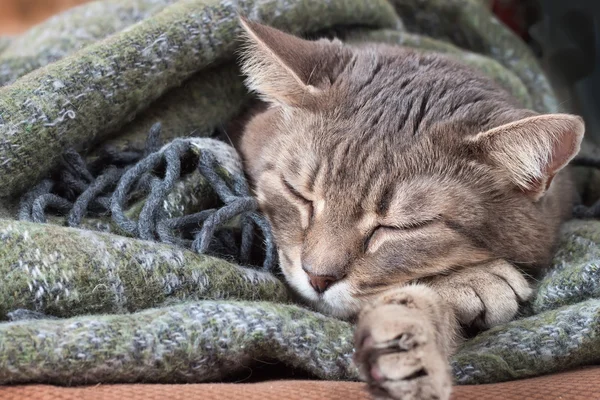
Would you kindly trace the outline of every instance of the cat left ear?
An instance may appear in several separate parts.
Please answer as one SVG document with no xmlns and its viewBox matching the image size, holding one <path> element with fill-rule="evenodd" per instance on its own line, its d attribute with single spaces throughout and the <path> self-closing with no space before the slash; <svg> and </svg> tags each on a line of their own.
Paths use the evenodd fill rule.
<svg viewBox="0 0 600 400">
<path fill-rule="evenodd" d="M 479 134 L 472 139 L 487 160 L 496 166 L 503 169 L 508 173 L 511 180 L 522 190 L 536 200 L 542 197 L 549 187 L 554 176 L 572 160 L 579 152 L 585 129 L 583 120 L 577 116 L 566 114 L 550 114 L 530 117 L 495 128 Z"/>
<path fill-rule="evenodd" d="M 242 54 L 242 71 L 247 77 L 247 83 L 250 89 L 256 91 L 268 102 L 275 102 L 290 106 L 302 106 L 328 89 L 335 78 L 348 55 L 348 50 L 343 47 L 339 41 L 331 41 L 327 40 L 311 41 L 305 40 L 261 24 L 240 17 L 241 24 L 244 29 L 246 46 Z"/>
</svg>

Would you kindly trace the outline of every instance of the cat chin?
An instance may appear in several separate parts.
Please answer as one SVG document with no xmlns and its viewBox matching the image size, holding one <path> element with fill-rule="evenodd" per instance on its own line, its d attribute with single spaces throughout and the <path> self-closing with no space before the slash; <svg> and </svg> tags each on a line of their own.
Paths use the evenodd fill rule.
<svg viewBox="0 0 600 400">
<path fill-rule="evenodd" d="M 317 294 L 315 290 L 310 285 L 306 273 L 300 268 L 288 268 L 282 265 L 282 271 L 287 281 L 296 292 L 315 309 L 320 312 L 341 319 L 347 319 L 356 315 L 360 310 L 362 305 L 360 300 L 353 297 L 351 287 L 347 282 L 342 281 L 336 283 L 321 295 Z"/>
</svg>

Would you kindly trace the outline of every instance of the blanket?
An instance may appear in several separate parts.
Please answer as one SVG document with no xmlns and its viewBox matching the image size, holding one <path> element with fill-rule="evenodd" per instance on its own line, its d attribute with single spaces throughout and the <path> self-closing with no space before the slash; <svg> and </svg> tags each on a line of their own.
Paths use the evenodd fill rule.
<svg viewBox="0 0 600 400">
<path fill-rule="evenodd" d="M 377 41 L 445 53 L 489 75 L 526 106 L 541 112 L 559 112 L 559 103 L 529 48 L 493 17 L 483 0 L 103 0 L 77 7 L 51 19 L 21 35 L 0 40 L 0 275 L 0 384 L 26 383 L 77 384 L 140 382 L 169 383 L 219 381 L 263 362 L 276 363 L 323 379 L 358 380 L 352 361 L 353 324 L 319 314 L 299 304 L 281 278 L 270 228 L 250 194 L 237 153 L 227 143 L 225 124 L 243 111 L 252 97 L 246 90 L 235 62 L 239 31 L 238 14 L 305 37 L 338 36 L 349 42 Z M 516 320 L 480 334 L 465 342 L 451 361 L 457 384 L 495 382 L 549 373 L 600 361 L 600 226 L 598 222 L 575 219 L 564 226 L 556 258 L 538 283 L 535 295 Z M 582 168 L 577 176 L 582 196 L 593 192 L 594 173 Z"/>
</svg>

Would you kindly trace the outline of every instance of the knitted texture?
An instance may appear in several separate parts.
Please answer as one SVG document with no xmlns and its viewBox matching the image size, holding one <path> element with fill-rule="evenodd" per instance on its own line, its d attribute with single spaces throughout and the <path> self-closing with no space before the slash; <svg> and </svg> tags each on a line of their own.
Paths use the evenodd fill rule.
<svg viewBox="0 0 600 400">
<path fill-rule="evenodd" d="M 357 372 L 351 363 L 353 326 L 296 305 L 274 266 L 277 261 L 268 225 L 256 211 L 235 150 L 228 145 L 225 125 L 244 108 L 249 98 L 234 60 L 239 30 L 237 13 L 290 32 L 315 37 L 335 34 L 349 41 L 377 41 L 446 53 L 490 76 L 527 106 L 542 112 L 558 112 L 557 102 L 544 75 L 525 45 L 496 20 L 479 0 L 101 0 L 72 9 L 0 45 L 0 272 L 4 277 L 0 290 L 0 375 L 0 383 L 95 384 L 113 382 L 201 382 L 221 380 L 262 361 L 276 361 L 322 379 L 357 380 Z M 469 339 L 451 361 L 458 383 L 484 383 L 538 375 L 600 361 L 598 263 L 600 259 L 600 222 L 573 221 L 565 226 L 555 262 L 539 283 L 538 292 L 519 319 Z"/>
</svg>

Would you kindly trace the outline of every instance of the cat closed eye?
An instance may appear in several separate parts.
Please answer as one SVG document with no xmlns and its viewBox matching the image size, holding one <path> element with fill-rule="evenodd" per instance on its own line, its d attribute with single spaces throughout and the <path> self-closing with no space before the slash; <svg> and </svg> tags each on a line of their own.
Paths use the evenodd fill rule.
<svg viewBox="0 0 600 400">
<path fill-rule="evenodd" d="M 426 220 L 397 226 L 392 226 L 380 225 L 374 228 L 371 232 L 367 237 L 364 244 L 364 248 L 365 252 L 369 251 L 374 252 L 379 246 L 385 239 L 387 234 L 391 234 L 409 231 L 413 231 L 422 228 L 431 224 L 437 220 L 435 219 Z"/>
<path fill-rule="evenodd" d="M 313 205 L 312 201 L 306 198 L 286 180 L 282 178 L 282 181 L 289 194 L 301 203 L 309 208 L 309 217 L 312 218 L 313 212 Z"/>
<path fill-rule="evenodd" d="M 305 203 L 312 203 L 311 201 L 307 199 L 286 180 L 282 178 L 284 185 L 290 194 L 297 199 Z"/>
</svg>

